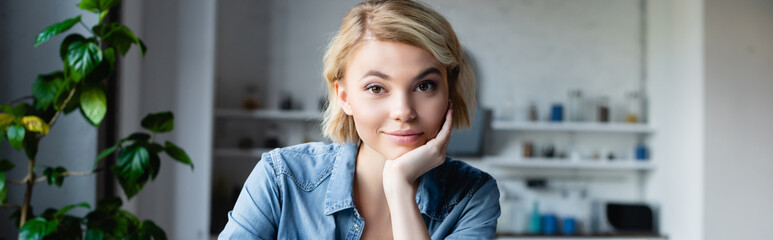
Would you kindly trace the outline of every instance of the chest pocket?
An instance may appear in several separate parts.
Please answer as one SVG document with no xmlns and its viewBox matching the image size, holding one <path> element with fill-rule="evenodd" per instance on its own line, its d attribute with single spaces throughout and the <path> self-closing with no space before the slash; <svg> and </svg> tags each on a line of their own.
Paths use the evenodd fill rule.
<svg viewBox="0 0 773 240">
<path fill-rule="evenodd" d="M 300 188 L 305 191 L 310 191 L 314 189 L 331 174 L 335 159 L 336 154 L 334 152 L 318 153 L 303 151 L 286 150 L 282 151 L 274 151 L 272 158 L 275 159 L 275 164 L 279 174 L 283 174 L 287 176 Z"/>
</svg>

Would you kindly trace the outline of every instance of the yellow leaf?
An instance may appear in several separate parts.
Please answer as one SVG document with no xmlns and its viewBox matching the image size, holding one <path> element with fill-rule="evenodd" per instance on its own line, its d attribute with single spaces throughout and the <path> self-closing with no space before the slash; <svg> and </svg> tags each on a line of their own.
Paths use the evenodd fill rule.
<svg viewBox="0 0 773 240">
<path fill-rule="evenodd" d="M 40 132 L 44 134 L 46 134 L 49 132 L 49 128 L 48 124 L 38 117 L 36 116 L 26 116 L 22 118 L 22 123 L 28 131 L 36 132 Z"/>
<path fill-rule="evenodd" d="M 0 113 L 0 126 L 5 126 L 12 122 L 13 122 L 13 118 L 10 114 L 4 113 Z"/>
</svg>

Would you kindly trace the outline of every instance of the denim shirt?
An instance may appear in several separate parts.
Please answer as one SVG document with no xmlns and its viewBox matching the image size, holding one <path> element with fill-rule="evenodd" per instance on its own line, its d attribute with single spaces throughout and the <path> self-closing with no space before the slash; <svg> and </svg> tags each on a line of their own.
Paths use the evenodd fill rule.
<svg viewBox="0 0 773 240">
<path fill-rule="evenodd" d="M 367 224 L 357 210 L 353 198 L 353 184 L 358 146 L 352 143 L 342 144 L 307 143 L 273 150 L 264 154 L 246 181 L 232 211 L 228 212 L 228 222 L 218 239 L 359 239 Z M 498 218 L 500 214 L 499 193 L 496 182 L 490 175 L 459 160 L 447 158 L 445 163 L 429 171 L 420 177 L 416 197 L 417 205 L 432 239 L 493 239 Z"/>
</svg>

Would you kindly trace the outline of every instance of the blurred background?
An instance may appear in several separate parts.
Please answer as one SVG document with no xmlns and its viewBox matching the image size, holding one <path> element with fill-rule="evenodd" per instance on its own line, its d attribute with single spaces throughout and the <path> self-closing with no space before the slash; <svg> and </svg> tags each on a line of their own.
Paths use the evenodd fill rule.
<svg viewBox="0 0 773 240">
<path fill-rule="evenodd" d="M 426 0 L 450 21 L 475 68 L 478 81 L 478 107 L 473 130 L 454 132 L 450 154 L 492 174 L 500 186 L 502 211 L 497 231 L 502 239 L 530 239 L 542 234 L 592 235 L 633 233 L 644 239 L 768 239 L 773 197 L 773 147 L 773 0 L 488 0 L 484 1 Z M 130 27 L 149 47 L 144 59 L 135 48 L 119 61 L 106 122 L 97 130 L 76 113 L 64 116 L 40 147 L 39 162 L 46 165 L 64 165 L 73 170 L 87 171 L 106 140 L 120 138 L 140 129 L 140 120 L 147 113 L 170 110 L 176 115 L 175 132 L 160 137 L 177 143 L 193 158 L 195 170 L 164 157 L 160 175 L 123 206 L 141 219 L 153 219 L 173 239 L 209 239 L 219 233 L 242 185 L 263 151 L 310 141 L 329 141 L 321 136 L 319 126 L 325 90 L 321 59 L 344 14 L 359 1 L 242 0 L 152 1 L 125 1 L 109 17 Z M 32 48 L 34 37 L 48 25 L 81 14 L 90 25 L 98 20 L 75 7 L 77 0 L 0 1 L 0 103 L 26 96 L 37 74 L 61 68 L 57 43 Z M 103 175 L 67 178 L 62 188 L 43 186 L 34 189 L 35 214 L 47 208 L 82 202 L 95 203 L 98 197 L 123 194 L 112 178 Z M 17 228 L 7 219 L 12 210 L 0 207 L 0 239 L 16 239 Z M 24 155 L 3 143 L 0 154 L 23 167 Z M 24 188 L 20 184 L 9 188 L 8 202 L 22 202 Z M 7 179 L 23 179 L 26 170 L 18 166 Z M 86 32 L 76 25 L 74 32 Z"/>
</svg>

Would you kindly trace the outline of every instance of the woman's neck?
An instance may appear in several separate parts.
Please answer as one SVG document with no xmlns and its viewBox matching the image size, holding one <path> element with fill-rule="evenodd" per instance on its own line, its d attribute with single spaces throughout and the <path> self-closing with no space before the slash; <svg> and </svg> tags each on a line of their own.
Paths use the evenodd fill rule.
<svg viewBox="0 0 773 240">
<path fill-rule="evenodd" d="M 376 210 L 374 207 L 379 207 L 386 210 L 386 199 L 383 186 L 382 177 L 383 169 L 386 158 L 375 150 L 362 143 L 357 154 L 355 169 L 354 188 L 354 197 L 359 211 L 363 211 L 370 212 Z"/>
</svg>

